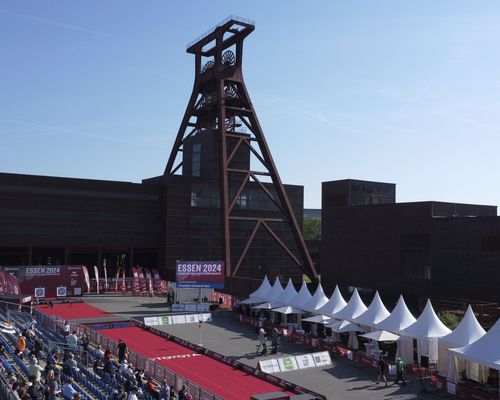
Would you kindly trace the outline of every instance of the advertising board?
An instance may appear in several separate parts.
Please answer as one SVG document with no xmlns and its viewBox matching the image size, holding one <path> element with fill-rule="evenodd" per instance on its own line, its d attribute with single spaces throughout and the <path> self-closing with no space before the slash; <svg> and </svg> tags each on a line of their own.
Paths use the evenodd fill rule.
<svg viewBox="0 0 500 400">
<path fill-rule="evenodd" d="M 17 280 L 19 284 L 21 293 L 36 296 L 35 292 L 40 293 L 44 293 L 44 296 L 53 298 L 60 297 L 81 295 L 82 291 L 81 288 L 84 287 L 84 276 L 82 266 L 62 265 L 56 265 L 52 266 L 8 266 L 0 267 L 0 270 L 14 276 Z"/>
<path fill-rule="evenodd" d="M 213 288 L 220 289 L 224 287 L 224 263 L 221 261 L 178 261 L 176 263 L 176 288 Z"/>
</svg>

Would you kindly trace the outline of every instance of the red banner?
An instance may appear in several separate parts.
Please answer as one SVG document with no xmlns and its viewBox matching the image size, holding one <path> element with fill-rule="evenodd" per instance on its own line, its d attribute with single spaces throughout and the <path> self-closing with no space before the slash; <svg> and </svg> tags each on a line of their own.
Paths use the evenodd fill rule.
<svg viewBox="0 0 500 400">
<path fill-rule="evenodd" d="M 100 284 L 99 283 L 99 271 L 97 266 L 94 266 L 94 270 L 96 282 L 96 293 L 99 294 L 99 288 Z"/>
<path fill-rule="evenodd" d="M 15 276 L 11 275 L 6 272 L 0 272 L 0 295 L 17 295 L 21 293 L 20 285 Z"/>
<path fill-rule="evenodd" d="M 82 270 L 84 275 L 85 283 L 87 287 L 87 294 L 91 293 L 90 292 L 90 287 L 91 289 L 90 282 L 90 278 L 87 267 L 86 266 L 82 266 Z"/>
<path fill-rule="evenodd" d="M 0 270 L 14 276 L 17 280 L 20 288 L 21 294 L 31 295 L 36 297 L 35 289 L 43 289 L 44 295 L 39 297 L 57 297 L 57 287 L 66 287 L 66 296 L 78 296 L 82 295 L 82 289 L 84 286 L 84 272 L 82 266 L 77 266 L 59 265 L 57 266 L 22 266 L 0 267 Z"/>
</svg>

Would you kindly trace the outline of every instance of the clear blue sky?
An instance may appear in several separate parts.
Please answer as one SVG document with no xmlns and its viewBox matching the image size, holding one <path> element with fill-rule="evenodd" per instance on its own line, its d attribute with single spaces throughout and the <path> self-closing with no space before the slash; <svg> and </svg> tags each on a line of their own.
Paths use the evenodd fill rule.
<svg viewBox="0 0 500 400">
<path fill-rule="evenodd" d="M 231 13 L 256 20 L 256 31 L 247 39 L 244 70 L 246 83 L 284 182 L 305 185 L 305 207 L 321 207 L 321 181 L 349 178 L 396 182 L 398 201 L 434 200 L 500 205 L 500 2 L 496 1 L 279 1 L 80 1 L 0 1 L 0 172 L 6 172 L 131 181 L 162 174 L 192 88 L 194 58 L 185 52 L 185 45 Z"/>
</svg>

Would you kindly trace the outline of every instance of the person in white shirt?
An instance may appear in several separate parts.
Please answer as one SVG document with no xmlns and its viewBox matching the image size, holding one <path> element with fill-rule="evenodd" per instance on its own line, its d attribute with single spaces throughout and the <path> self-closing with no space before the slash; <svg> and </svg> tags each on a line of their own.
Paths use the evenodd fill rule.
<svg viewBox="0 0 500 400">
<path fill-rule="evenodd" d="M 37 359 L 33 357 L 30 361 L 30 364 L 28 368 L 28 373 L 30 378 L 33 377 L 35 381 L 40 381 L 41 377 L 41 372 L 45 369 L 39 365 Z"/>
<path fill-rule="evenodd" d="M 70 332 L 70 323 L 67 321 L 66 321 L 63 327 L 63 332 L 65 336 L 68 336 Z"/>
<path fill-rule="evenodd" d="M 98 345 L 95 352 L 97 359 L 98 357 L 101 361 L 104 357 L 104 353 L 105 354 L 103 350 L 102 349 L 101 345 Z"/>
<path fill-rule="evenodd" d="M 127 398 L 127 400 L 138 400 L 138 394 L 137 396 L 138 390 L 138 389 L 135 385 L 130 392 Z"/>
<path fill-rule="evenodd" d="M 70 333 L 67 337 L 67 341 L 68 345 L 69 346 L 74 350 L 78 349 L 77 348 L 78 339 L 75 331 L 73 331 L 71 335 Z"/>
<path fill-rule="evenodd" d="M 126 359 L 122 361 L 120 365 L 120 371 L 122 374 L 126 371 L 128 367 L 128 363 Z"/>
</svg>

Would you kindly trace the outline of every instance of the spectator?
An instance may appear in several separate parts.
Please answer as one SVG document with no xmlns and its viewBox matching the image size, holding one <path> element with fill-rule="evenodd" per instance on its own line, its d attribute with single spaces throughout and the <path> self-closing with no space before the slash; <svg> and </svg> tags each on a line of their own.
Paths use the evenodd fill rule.
<svg viewBox="0 0 500 400">
<path fill-rule="evenodd" d="M 63 327 L 63 334 L 66 338 L 70 333 L 70 325 L 69 321 L 66 321 Z"/>
<path fill-rule="evenodd" d="M 178 399 L 181 400 L 188 400 L 188 388 L 186 384 L 184 384 L 178 394 Z"/>
<path fill-rule="evenodd" d="M 41 350 L 42 352 L 43 346 L 41 342 L 38 337 L 34 337 L 32 350 L 31 351 L 29 355 L 31 356 L 31 355 L 37 358 L 39 358 L 39 354 Z"/>
<path fill-rule="evenodd" d="M 65 399 L 70 400 L 74 398 L 74 396 L 77 392 L 73 386 L 74 380 L 73 382 L 73 378 L 69 377 L 66 383 L 63 385 L 62 390 L 62 394 Z"/>
<path fill-rule="evenodd" d="M 123 387 L 119 387 L 118 390 L 119 391 L 114 391 L 110 399 L 111 400 L 122 400 L 124 395 L 125 395 Z"/>
<path fill-rule="evenodd" d="M 35 380 L 32 385 L 28 388 L 28 393 L 31 399 L 36 400 L 41 400 L 45 398 L 45 389 L 43 385 L 42 385 L 40 381 Z"/>
<path fill-rule="evenodd" d="M 128 363 L 126 359 L 124 359 L 120 364 L 120 365 L 119 369 L 122 374 L 124 374 L 128 367 Z"/>
<path fill-rule="evenodd" d="M 49 391 L 48 400 L 56 400 L 58 399 L 61 392 L 60 373 L 56 371 L 53 378 L 49 383 Z"/>
<path fill-rule="evenodd" d="M 78 365 L 72 353 L 69 353 L 68 357 L 64 363 L 63 368 L 65 371 L 65 373 L 73 377 L 75 373 L 79 371 Z"/>
<path fill-rule="evenodd" d="M 97 358 L 96 358 L 93 364 L 93 372 L 96 374 L 100 376 L 103 369 L 103 365 L 101 360 Z"/>
<path fill-rule="evenodd" d="M 105 361 L 104 360 L 105 364 L 107 361 L 111 361 L 112 359 L 111 350 L 108 348 L 107 348 L 104 354 L 104 359 Z"/>
<path fill-rule="evenodd" d="M 102 349 L 101 345 L 98 345 L 95 351 L 95 354 L 98 359 L 102 360 L 104 358 L 104 354 L 105 354 L 103 350 Z"/>
<path fill-rule="evenodd" d="M 72 350 L 76 350 L 77 348 L 78 339 L 76 333 L 76 331 L 73 331 L 72 333 L 67 336 L 67 341 L 68 345 Z"/>
<path fill-rule="evenodd" d="M 120 339 L 119 338 L 118 351 L 118 358 L 120 363 L 127 357 L 128 351 L 127 345 Z"/>
<path fill-rule="evenodd" d="M 138 400 L 138 387 L 136 386 L 134 386 L 130 392 L 127 398 L 127 400 Z"/>
<path fill-rule="evenodd" d="M 49 354 L 47 357 L 46 363 L 54 368 L 56 366 L 58 357 L 58 351 L 55 349 L 53 349 Z"/>
<path fill-rule="evenodd" d="M 149 394 L 153 399 L 158 400 L 159 400 L 159 396 L 158 391 L 156 386 L 151 379 L 148 379 L 146 384 L 145 387 L 145 392 Z"/>
<path fill-rule="evenodd" d="M 19 335 L 18 339 L 16 343 L 16 355 L 22 359 L 24 350 L 26 349 L 26 340 L 23 335 Z"/>
<path fill-rule="evenodd" d="M 162 384 L 158 387 L 158 390 L 159 400 L 170 400 L 170 387 L 166 379 L 164 379 Z"/>
<path fill-rule="evenodd" d="M 38 364 L 38 360 L 34 357 L 33 356 L 30 360 L 30 364 L 28 369 L 29 377 L 35 379 L 33 380 L 39 382 L 41 378 L 41 372 L 45 369 Z"/>
</svg>

